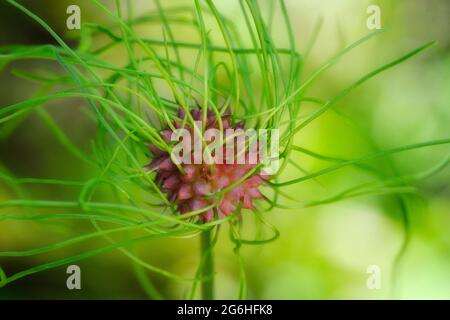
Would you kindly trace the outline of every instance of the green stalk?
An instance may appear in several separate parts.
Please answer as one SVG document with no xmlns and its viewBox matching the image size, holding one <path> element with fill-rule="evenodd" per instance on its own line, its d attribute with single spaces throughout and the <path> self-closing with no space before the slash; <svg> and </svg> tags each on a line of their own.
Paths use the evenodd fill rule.
<svg viewBox="0 0 450 320">
<path fill-rule="evenodd" d="M 213 253 L 212 234 L 211 229 L 201 232 L 201 248 L 203 263 L 203 270 L 202 275 L 203 279 L 202 284 L 202 298 L 205 300 L 214 300 L 214 268 Z"/>
</svg>

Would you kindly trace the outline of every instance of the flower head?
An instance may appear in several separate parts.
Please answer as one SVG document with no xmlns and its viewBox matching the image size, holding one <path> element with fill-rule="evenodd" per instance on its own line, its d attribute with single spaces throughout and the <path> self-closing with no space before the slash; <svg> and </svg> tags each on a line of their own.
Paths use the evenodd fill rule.
<svg viewBox="0 0 450 320">
<path fill-rule="evenodd" d="M 220 219 L 234 212 L 240 205 L 244 208 L 253 209 L 253 199 L 258 199 L 263 197 L 258 188 L 269 178 L 257 170 L 252 176 L 249 172 L 256 167 L 257 163 L 246 163 L 242 164 L 212 161 L 212 163 L 180 163 L 176 164 L 168 152 L 162 150 L 154 145 L 150 145 L 153 158 L 148 168 L 156 171 L 156 179 L 163 192 L 167 193 L 170 201 L 176 203 L 180 213 L 184 213 L 204 209 L 200 216 L 205 223 L 215 218 L 215 211 Z M 218 117 L 212 112 L 208 111 L 205 118 L 207 123 L 203 124 L 202 110 L 195 109 L 190 111 L 191 118 L 199 125 L 197 129 L 201 131 L 201 127 L 220 130 L 224 137 L 226 129 L 243 129 L 243 124 L 231 125 L 231 115 L 229 111 L 220 117 L 221 125 L 219 125 Z M 173 128 L 183 128 L 193 135 L 196 128 L 189 121 L 183 122 L 186 115 L 180 108 L 178 115 L 181 121 L 172 121 Z M 160 132 L 162 137 L 169 144 L 174 132 L 169 126 Z M 237 156 L 238 148 L 233 148 L 233 155 Z M 248 159 L 248 150 L 244 150 L 244 153 Z M 225 154 L 225 144 L 221 147 Z"/>
</svg>

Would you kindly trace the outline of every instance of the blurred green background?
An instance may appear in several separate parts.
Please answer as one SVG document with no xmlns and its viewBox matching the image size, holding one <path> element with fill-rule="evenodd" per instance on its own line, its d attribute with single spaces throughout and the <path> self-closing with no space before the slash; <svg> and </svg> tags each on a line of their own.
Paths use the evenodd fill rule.
<svg viewBox="0 0 450 320">
<path fill-rule="evenodd" d="M 335 105 L 341 116 L 331 111 L 315 121 L 296 137 L 297 144 L 323 154 L 347 159 L 356 158 L 374 151 L 367 142 L 368 137 L 379 149 L 450 137 L 450 2 L 435 0 L 368 1 L 352 0 L 334 1 L 292 0 L 286 2 L 300 52 L 306 48 L 318 18 L 323 16 L 323 27 L 306 65 L 305 74 L 310 74 L 328 58 L 366 33 L 367 5 L 379 4 L 385 33 L 351 52 L 324 74 L 309 94 L 326 100 L 366 73 L 431 40 L 437 40 L 438 44 L 416 57 L 376 77 Z M 261 246 L 243 246 L 242 253 L 248 279 L 249 298 L 262 299 L 376 299 L 391 298 L 450 299 L 450 170 L 446 168 L 437 174 L 413 183 L 418 195 L 408 196 L 411 228 L 411 242 L 399 265 L 394 289 L 392 280 L 394 260 L 401 246 L 404 235 L 398 201 L 389 195 L 367 196 L 306 209 L 285 210 L 275 209 L 265 216 L 282 234 L 277 241 Z M 67 291 L 65 268 L 52 269 L 21 279 L 0 289 L 0 298 L 143 299 L 147 297 L 137 281 L 131 262 L 119 251 L 112 251 L 76 263 L 82 268 L 82 290 Z M 0 126 L 0 164 L 2 171 L 21 177 L 83 179 L 91 174 L 88 168 L 64 150 L 38 117 L 31 114 L 18 127 L 8 128 L 8 124 Z M 84 224 L 72 222 L 2 220 L 0 224 L 0 251 L 29 249 L 64 239 L 90 229 Z M 134 249 L 148 262 L 181 275 L 193 276 L 198 264 L 198 238 L 190 239 L 162 239 L 140 244 Z M 54 43 L 53 39 L 37 24 L 4 1 L 0 5 L 0 45 Z M 331 196 L 355 184 L 370 181 L 370 177 L 351 166 L 313 180 L 286 188 L 286 192 L 300 199 L 316 200 Z M 48 103 L 46 107 L 76 145 L 88 152 L 95 128 L 81 110 L 86 103 L 80 99 Z M 76 44 L 76 31 L 66 31 L 65 24 L 67 5 L 77 3 L 81 8 L 83 21 L 106 21 L 88 1 L 21 1 L 41 17 L 71 44 Z M 236 298 L 239 284 L 239 267 L 224 225 L 215 253 L 217 279 L 216 294 L 218 298 Z M 0 72 L 0 106 L 6 106 L 33 96 L 37 87 L 10 74 L 16 68 L 34 70 L 57 69 L 51 62 L 26 60 L 9 65 Z M 392 159 L 399 174 L 406 175 L 425 171 L 441 163 L 450 153 L 448 144 L 396 154 Z M 0 257 L 0 266 L 9 274 L 52 260 L 80 252 L 80 246 L 23 259 Z M 72 199 L 77 196 L 75 188 L 56 186 L 26 185 L 26 192 L 35 199 Z M 173 281 L 150 273 L 157 290 L 166 298 L 181 298 L 189 287 L 186 283 Z M 330 163 L 295 153 L 292 159 L 309 173 L 324 168 Z M 218 0 L 216 4 L 223 14 L 234 18 L 237 25 L 245 25 L 239 18 L 239 6 L 236 1 Z M 367 269 L 372 264 L 381 268 L 382 285 L 380 290 L 369 290 L 366 285 Z M 287 47 L 287 39 L 278 9 L 274 16 L 274 36 L 280 47 Z M 199 40 L 180 25 L 173 29 L 177 40 L 189 42 Z M 14 191 L 0 180 L 0 201 L 15 199 Z M 155 9 L 151 1 L 135 1 L 135 12 Z M 193 5 L 190 1 L 163 1 L 164 6 Z M 264 11 L 271 10 L 271 2 L 263 0 L 259 2 Z M 285 180 L 299 174 L 293 168 L 284 173 Z M 148 25 L 148 33 L 159 32 L 160 26 Z M 84 249 L 95 247 L 95 243 L 84 244 Z M 306 113 L 315 106 L 305 106 Z"/>
</svg>

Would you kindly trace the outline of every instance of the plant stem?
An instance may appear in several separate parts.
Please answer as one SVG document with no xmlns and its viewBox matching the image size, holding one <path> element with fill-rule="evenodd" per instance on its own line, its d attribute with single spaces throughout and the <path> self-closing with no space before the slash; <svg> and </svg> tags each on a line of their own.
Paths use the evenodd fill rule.
<svg viewBox="0 0 450 320">
<path fill-rule="evenodd" d="M 214 266 L 213 255 L 212 234 L 211 229 L 201 233 L 201 248 L 203 263 L 203 270 L 202 275 L 204 279 L 202 282 L 202 298 L 205 300 L 214 300 Z"/>
</svg>

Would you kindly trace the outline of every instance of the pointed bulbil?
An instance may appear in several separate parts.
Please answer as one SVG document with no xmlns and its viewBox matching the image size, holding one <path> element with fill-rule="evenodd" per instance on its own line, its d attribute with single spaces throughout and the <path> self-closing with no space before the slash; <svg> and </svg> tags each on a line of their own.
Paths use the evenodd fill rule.
<svg viewBox="0 0 450 320">
<path fill-rule="evenodd" d="M 173 162 L 169 154 L 150 144 L 150 150 L 153 157 L 151 163 L 146 167 L 156 171 L 156 180 L 161 187 L 162 191 L 167 193 L 169 199 L 177 204 L 180 214 L 203 209 L 210 206 L 217 200 L 212 195 L 230 186 L 245 175 L 257 165 L 255 164 L 229 164 L 225 163 L 217 164 L 180 164 L 184 172 L 183 174 Z M 215 210 L 220 218 L 232 214 L 241 203 L 242 208 L 253 209 L 253 199 L 259 199 L 263 197 L 258 187 L 266 182 L 268 177 L 258 173 L 241 182 L 224 193 L 222 198 L 214 207 L 202 212 L 201 217 L 204 222 L 211 221 L 214 217 Z M 221 118 L 223 130 L 231 128 L 238 129 L 244 128 L 243 123 L 236 124 L 233 128 L 231 124 L 231 111 L 227 110 Z M 216 116 L 213 112 L 208 111 L 206 118 L 206 129 L 212 128 L 219 129 L 219 125 Z M 195 121 L 202 121 L 202 110 L 195 109 L 189 112 Z M 172 130 L 168 127 L 161 131 L 161 136 L 166 142 L 170 141 Z M 177 115 L 181 120 L 185 119 L 185 112 L 180 108 Z M 179 129 L 184 121 L 174 121 L 172 126 Z M 190 121 L 186 121 L 184 128 L 193 131 Z"/>
</svg>

